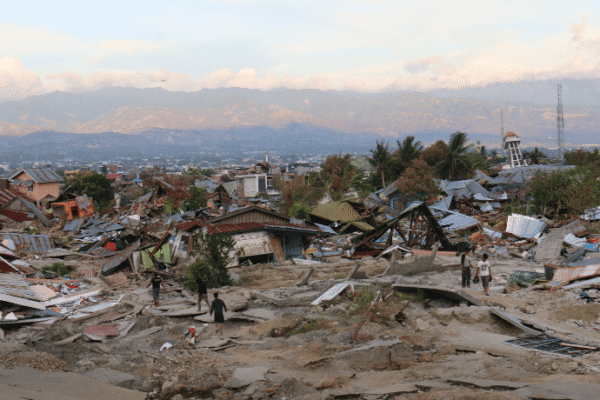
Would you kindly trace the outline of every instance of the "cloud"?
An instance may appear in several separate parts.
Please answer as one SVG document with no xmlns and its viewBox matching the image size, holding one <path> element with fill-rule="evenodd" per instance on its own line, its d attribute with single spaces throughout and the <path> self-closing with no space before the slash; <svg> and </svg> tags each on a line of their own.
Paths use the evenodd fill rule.
<svg viewBox="0 0 600 400">
<path fill-rule="evenodd" d="M 0 27 L 0 52 L 5 54 L 18 55 L 34 53 L 53 53 L 67 51 L 81 50 L 83 47 L 80 43 L 66 36 L 44 29 L 33 27 L 25 27 L 8 24 L 2 24 Z"/>
<path fill-rule="evenodd" d="M 430 67 L 430 66 L 434 64 L 438 64 L 442 62 L 442 58 L 439 56 L 430 56 L 426 58 L 420 58 L 414 61 L 406 63 L 404 66 L 404 70 L 412 74 L 427 71 Z"/>
<path fill-rule="evenodd" d="M 45 89 L 39 75 L 33 71 L 29 70 L 23 68 L 19 59 L 11 57 L 0 58 L 0 100 L 19 100 L 28 96 L 45 93 Z"/>
<path fill-rule="evenodd" d="M 571 29 L 571 31 L 573 34 L 572 40 L 576 42 L 581 42 L 583 38 L 583 34 L 587 24 L 587 20 L 588 18 L 587 16 L 583 18 L 582 18 L 581 22 L 572 24 Z"/>
</svg>

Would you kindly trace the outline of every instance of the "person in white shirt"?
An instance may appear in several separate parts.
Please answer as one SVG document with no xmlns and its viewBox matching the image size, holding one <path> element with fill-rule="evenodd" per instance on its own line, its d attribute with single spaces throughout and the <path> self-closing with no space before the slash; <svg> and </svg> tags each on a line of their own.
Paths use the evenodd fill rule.
<svg viewBox="0 0 600 400">
<path fill-rule="evenodd" d="M 484 293 L 489 297 L 489 282 L 493 279 L 489 262 L 487 260 L 488 257 L 487 254 L 483 254 L 482 259 L 478 264 L 476 272 L 475 277 L 479 277 L 481 274 L 481 280 L 483 288 Z"/>
</svg>

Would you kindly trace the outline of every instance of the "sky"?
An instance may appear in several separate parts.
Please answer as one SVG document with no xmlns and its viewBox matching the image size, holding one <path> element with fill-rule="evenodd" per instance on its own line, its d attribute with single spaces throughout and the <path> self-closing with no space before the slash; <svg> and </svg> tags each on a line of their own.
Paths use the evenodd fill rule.
<svg viewBox="0 0 600 400">
<path fill-rule="evenodd" d="M 573 78 L 600 78 L 600 1 L 506 0 L 486 1 L 440 0 L 298 1 L 221 0 L 217 1 L 180 0 L 108 1 L 98 2 L 21 0 L 3 3 L 0 12 L 0 101 L 56 91 L 80 92 L 115 86 L 146 88 L 159 87 L 176 91 L 196 91 L 203 88 L 238 87 L 266 90 L 277 88 L 336 90 L 371 92 L 457 88 L 498 82 L 568 77 Z"/>
</svg>

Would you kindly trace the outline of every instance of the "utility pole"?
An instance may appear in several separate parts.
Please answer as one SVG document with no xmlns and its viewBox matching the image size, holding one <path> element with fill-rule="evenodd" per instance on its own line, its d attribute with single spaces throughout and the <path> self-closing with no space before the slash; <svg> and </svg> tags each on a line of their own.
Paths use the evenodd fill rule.
<svg viewBox="0 0 600 400">
<path fill-rule="evenodd" d="M 558 138 L 557 136 L 558 144 L 559 158 L 564 159 L 565 144 L 564 143 L 564 120 L 562 100 L 562 86 L 559 82 L 558 87 L 558 95 L 557 116 L 557 120 Z"/>
<path fill-rule="evenodd" d="M 501 152 L 503 152 L 504 146 L 504 136 L 505 134 L 504 125 L 503 110 L 501 110 L 501 139 L 500 146 Z"/>
</svg>

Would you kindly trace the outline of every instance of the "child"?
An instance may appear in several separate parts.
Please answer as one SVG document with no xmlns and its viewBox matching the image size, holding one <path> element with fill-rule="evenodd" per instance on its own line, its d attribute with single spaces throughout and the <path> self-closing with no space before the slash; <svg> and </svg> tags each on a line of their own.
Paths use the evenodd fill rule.
<svg viewBox="0 0 600 400">
<path fill-rule="evenodd" d="M 481 280 L 484 292 L 486 296 L 489 296 L 489 283 L 493 278 L 491 274 L 491 270 L 489 262 L 487 260 L 488 257 L 487 254 L 483 254 L 482 259 L 478 264 L 476 275 L 477 278 L 481 269 Z"/>
<path fill-rule="evenodd" d="M 214 294 L 214 299 L 211 305 L 210 310 L 210 315 L 214 314 L 214 320 L 217 332 L 220 332 L 221 335 L 223 335 L 223 325 L 225 321 L 224 318 L 224 311 L 227 311 L 226 305 L 222 300 L 218 298 L 218 294 L 216 291 Z"/>
</svg>

